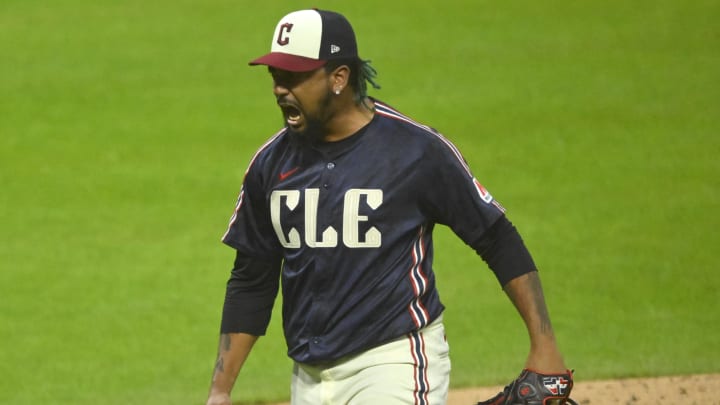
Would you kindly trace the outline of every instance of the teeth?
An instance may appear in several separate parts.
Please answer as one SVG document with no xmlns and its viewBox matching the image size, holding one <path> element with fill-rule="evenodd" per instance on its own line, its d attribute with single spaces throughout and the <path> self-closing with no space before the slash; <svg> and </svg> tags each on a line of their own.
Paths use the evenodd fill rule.
<svg viewBox="0 0 720 405">
<path fill-rule="evenodd" d="M 294 125 L 298 123 L 301 118 L 301 112 L 296 107 L 289 105 L 281 106 L 285 115 L 286 119 L 289 124 Z"/>
</svg>

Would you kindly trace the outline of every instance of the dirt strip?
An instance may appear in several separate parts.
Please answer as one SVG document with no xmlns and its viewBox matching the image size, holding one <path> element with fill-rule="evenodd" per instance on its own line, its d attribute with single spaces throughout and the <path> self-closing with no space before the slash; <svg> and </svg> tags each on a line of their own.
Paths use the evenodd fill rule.
<svg viewBox="0 0 720 405">
<path fill-rule="evenodd" d="M 720 405 L 720 374 L 704 374 L 700 375 L 681 376 L 593 381 L 576 380 L 571 397 L 581 405 Z M 449 395 L 447 405 L 471 405 L 476 404 L 478 400 L 485 400 L 502 390 L 502 386 L 492 387 L 472 388 L 452 390 Z M 289 405 L 289 403 L 283 403 L 275 405 Z"/>
<path fill-rule="evenodd" d="M 668 405 L 720 405 L 720 374 L 702 374 L 704 375 L 681 376 L 593 381 L 576 380 L 571 397 L 581 405 L 653 405 L 657 404 Z M 449 393 L 448 405 L 471 405 L 482 399 L 486 399 L 498 393 L 504 387 L 482 388 L 454 390 Z"/>
</svg>

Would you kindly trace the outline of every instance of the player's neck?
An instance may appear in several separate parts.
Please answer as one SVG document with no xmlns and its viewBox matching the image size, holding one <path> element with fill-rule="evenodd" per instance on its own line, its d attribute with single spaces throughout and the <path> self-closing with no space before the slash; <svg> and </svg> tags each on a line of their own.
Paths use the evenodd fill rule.
<svg viewBox="0 0 720 405">
<path fill-rule="evenodd" d="M 374 113 L 374 104 L 372 100 L 368 99 L 358 104 L 352 99 L 352 95 L 347 95 L 351 98 L 342 97 L 344 98 L 336 101 L 339 104 L 338 109 L 326 126 L 326 134 L 324 138 L 324 142 L 336 142 L 344 139 L 354 134 L 369 123 L 373 119 Z"/>
</svg>

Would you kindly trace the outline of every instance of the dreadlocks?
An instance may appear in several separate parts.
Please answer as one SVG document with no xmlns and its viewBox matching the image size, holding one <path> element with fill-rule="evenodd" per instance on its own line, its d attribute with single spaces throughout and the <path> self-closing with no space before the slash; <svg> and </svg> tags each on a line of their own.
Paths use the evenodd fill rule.
<svg viewBox="0 0 720 405">
<path fill-rule="evenodd" d="M 369 60 L 364 60 L 357 57 L 352 59 L 341 59 L 329 61 L 325 66 L 326 72 L 331 72 L 340 66 L 347 65 L 350 70 L 350 75 L 349 82 L 354 91 L 354 96 L 356 104 L 365 103 L 367 96 L 367 84 L 369 83 L 374 89 L 381 89 L 380 85 L 376 82 L 377 72 L 371 65 Z"/>
</svg>

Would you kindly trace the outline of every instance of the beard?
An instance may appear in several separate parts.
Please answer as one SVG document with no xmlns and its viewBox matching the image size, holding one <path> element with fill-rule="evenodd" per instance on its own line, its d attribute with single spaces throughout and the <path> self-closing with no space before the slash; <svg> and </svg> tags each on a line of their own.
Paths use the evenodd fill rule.
<svg viewBox="0 0 720 405">
<path fill-rule="evenodd" d="M 315 118 L 305 117 L 306 121 L 303 130 L 298 130 L 286 125 L 288 132 L 293 140 L 303 145 L 314 145 L 324 140 L 324 124 L 322 120 Z"/>
<path fill-rule="evenodd" d="M 326 133 L 325 125 L 334 114 L 329 107 L 332 101 L 333 94 L 329 89 L 320 102 L 317 114 L 312 115 L 304 114 L 305 124 L 303 130 L 297 130 L 285 123 L 285 126 L 292 139 L 302 145 L 306 145 L 311 146 L 321 142 L 325 139 Z"/>
</svg>

